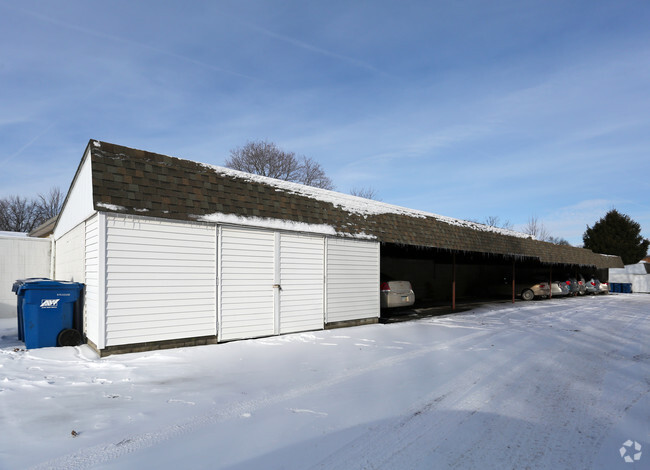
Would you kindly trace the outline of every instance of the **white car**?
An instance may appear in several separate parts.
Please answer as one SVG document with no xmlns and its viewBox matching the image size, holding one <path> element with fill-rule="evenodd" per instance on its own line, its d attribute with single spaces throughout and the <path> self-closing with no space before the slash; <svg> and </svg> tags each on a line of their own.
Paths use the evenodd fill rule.
<svg viewBox="0 0 650 470">
<path fill-rule="evenodd" d="M 569 287 L 566 282 L 555 281 L 551 283 L 551 293 L 553 297 L 556 297 L 567 296 L 570 294 Z"/>
<path fill-rule="evenodd" d="M 608 294 L 609 292 L 609 286 L 607 282 L 600 282 L 599 289 L 599 293 L 602 294 Z"/>
<path fill-rule="evenodd" d="M 523 300 L 528 301 L 538 298 L 545 298 L 549 297 L 551 290 L 550 286 L 548 282 L 541 282 L 537 283 L 517 283 L 514 290 L 515 294 Z M 492 290 L 496 295 L 511 296 L 513 291 L 512 281 L 505 277 L 504 283 L 494 287 Z"/>
<path fill-rule="evenodd" d="M 391 280 L 385 279 L 380 282 L 380 308 L 386 308 L 407 307 L 413 305 L 415 301 L 415 295 L 410 282 L 402 280 Z"/>
</svg>

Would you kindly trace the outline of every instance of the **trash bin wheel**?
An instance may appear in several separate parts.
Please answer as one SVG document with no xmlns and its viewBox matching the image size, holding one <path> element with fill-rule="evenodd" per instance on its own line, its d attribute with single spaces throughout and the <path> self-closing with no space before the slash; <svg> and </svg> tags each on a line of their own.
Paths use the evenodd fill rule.
<svg viewBox="0 0 650 470">
<path fill-rule="evenodd" d="M 57 337 L 57 342 L 58 346 L 78 346 L 82 343 L 82 339 L 81 335 L 79 331 L 75 329 L 64 329 L 60 331 Z"/>
</svg>

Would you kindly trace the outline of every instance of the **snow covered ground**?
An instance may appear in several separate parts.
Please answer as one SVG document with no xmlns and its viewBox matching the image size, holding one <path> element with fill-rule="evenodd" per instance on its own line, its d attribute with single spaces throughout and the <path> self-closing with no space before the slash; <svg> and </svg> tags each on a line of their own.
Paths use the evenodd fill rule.
<svg viewBox="0 0 650 470">
<path fill-rule="evenodd" d="M 23 350 L 13 320 L 0 319 L 0 468 L 111 469 L 139 468 L 316 469 L 434 469 L 438 468 L 523 469 L 583 469 L 650 468 L 650 294 L 617 295 L 489 305 L 468 312 L 399 323 L 314 332 L 208 346 L 98 358 L 88 347 Z"/>
</svg>

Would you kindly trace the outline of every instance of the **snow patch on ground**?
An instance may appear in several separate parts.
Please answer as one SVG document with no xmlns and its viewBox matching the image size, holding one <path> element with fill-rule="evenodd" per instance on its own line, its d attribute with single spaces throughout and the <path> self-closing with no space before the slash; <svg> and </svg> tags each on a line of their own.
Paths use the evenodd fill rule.
<svg viewBox="0 0 650 470">
<path fill-rule="evenodd" d="M 649 468 L 650 452 L 650 296 L 638 293 L 511 304 L 492 304 L 467 312 L 403 322 L 305 333 L 197 347 L 98 358 L 88 346 L 26 350 L 17 337 L 15 320 L 0 319 L 0 468 L 105 469 L 141 468 L 316 469 L 534 468 L 538 469 L 579 468 L 601 469 Z M 645 450 L 637 462 L 627 465 L 618 450 L 630 439 Z"/>
</svg>

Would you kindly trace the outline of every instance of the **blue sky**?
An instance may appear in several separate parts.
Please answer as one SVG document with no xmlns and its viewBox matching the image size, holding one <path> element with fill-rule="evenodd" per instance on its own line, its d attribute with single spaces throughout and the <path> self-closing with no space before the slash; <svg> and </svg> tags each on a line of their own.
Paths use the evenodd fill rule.
<svg viewBox="0 0 650 470">
<path fill-rule="evenodd" d="M 66 1 L 0 1 L 0 197 L 11 195 L 33 196 L 57 185 L 66 192 L 89 139 L 96 139 L 217 165 L 223 164 L 231 149 L 260 138 L 320 162 L 341 193 L 356 187 L 372 187 L 384 202 L 458 218 L 480 220 L 495 215 L 519 228 L 534 216 L 554 235 L 580 245 L 585 228 L 614 207 L 641 223 L 643 236 L 650 237 L 650 5 L 649 1 L 335 1 Z"/>
</svg>

